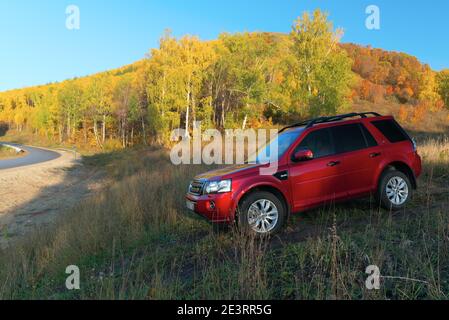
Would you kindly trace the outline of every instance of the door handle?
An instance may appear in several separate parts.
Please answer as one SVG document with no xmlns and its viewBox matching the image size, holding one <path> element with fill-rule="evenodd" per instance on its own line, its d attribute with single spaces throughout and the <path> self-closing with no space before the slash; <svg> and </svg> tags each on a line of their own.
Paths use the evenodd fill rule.
<svg viewBox="0 0 449 320">
<path fill-rule="evenodd" d="M 372 153 L 371 152 L 370 157 L 373 158 L 381 156 L 381 153 L 380 152 L 374 152 L 376 153 Z"/>
<path fill-rule="evenodd" d="M 332 161 L 328 163 L 327 166 L 329 167 L 333 167 L 338 165 L 342 162 L 338 161 Z"/>
</svg>

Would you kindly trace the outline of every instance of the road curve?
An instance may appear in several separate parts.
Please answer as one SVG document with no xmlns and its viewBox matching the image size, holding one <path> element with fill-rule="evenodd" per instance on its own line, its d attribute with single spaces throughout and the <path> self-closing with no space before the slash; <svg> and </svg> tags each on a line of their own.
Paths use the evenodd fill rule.
<svg viewBox="0 0 449 320">
<path fill-rule="evenodd" d="M 0 170 L 21 167 L 41 163 L 56 159 L 62 156 L 56 152 L 44 149 L 34 147 L 24 146 L 8 143 L 10 145 L 17 146 L 26 151 L 26 155 L 22 157 L 0 160 Z"/>
</svg>

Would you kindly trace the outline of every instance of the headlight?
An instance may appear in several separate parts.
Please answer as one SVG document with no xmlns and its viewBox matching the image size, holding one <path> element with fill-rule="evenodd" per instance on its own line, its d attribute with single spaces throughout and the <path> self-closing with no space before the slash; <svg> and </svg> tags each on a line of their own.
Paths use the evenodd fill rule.
<svg viewBox="0 0 449 320">
<path fill-rule="evenodd" d="M 218 193 L 222 193 L 231 192 L 232 188 L 232 180 L 223 180 L 221 181 L 212 181 L 207 183 L 205 189 L 205 193 L 207 194 Z"/>
</svg>

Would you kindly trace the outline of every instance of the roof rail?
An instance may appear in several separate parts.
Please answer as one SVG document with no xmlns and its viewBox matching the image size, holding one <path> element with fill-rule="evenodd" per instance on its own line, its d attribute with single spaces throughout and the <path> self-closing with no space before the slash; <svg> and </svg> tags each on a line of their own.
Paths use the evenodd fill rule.
<svg viewBox="0 0 449 320">
<path fill-rule="evenodd" d="M 304 126 L 307 128 L 305 129 L 310 128 L 317 124 L 326 123 L 336 121 L 340 121 L 349 118 L 357 117 L 366 118 L 369 116 L 372 116 L 377 117 L 382 116 L 378 113 L 374 112 L 366 112 L 362 113 L 350 113 L 346 114 L 327 117 L 320 117 L 304 121 L 285 127 L 279 131 L 281 132 L 280 133 L 286 130 L 291 128 Z"/>
</svg>

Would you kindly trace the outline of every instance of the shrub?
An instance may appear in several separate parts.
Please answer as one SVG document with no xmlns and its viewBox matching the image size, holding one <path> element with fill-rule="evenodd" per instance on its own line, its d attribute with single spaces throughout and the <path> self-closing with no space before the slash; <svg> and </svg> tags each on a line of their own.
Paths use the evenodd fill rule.
<svg viewBox="0 0 449 320">
<path fill-rule="evenodd" d="M 123 149 L 123 146 L 120 140 L 116 139 L 108 139 L 110 140 L 106 140 L 103 146 L 104 150 L 104 151 L 109 152 L 115 151 Z"/>
</svg>

